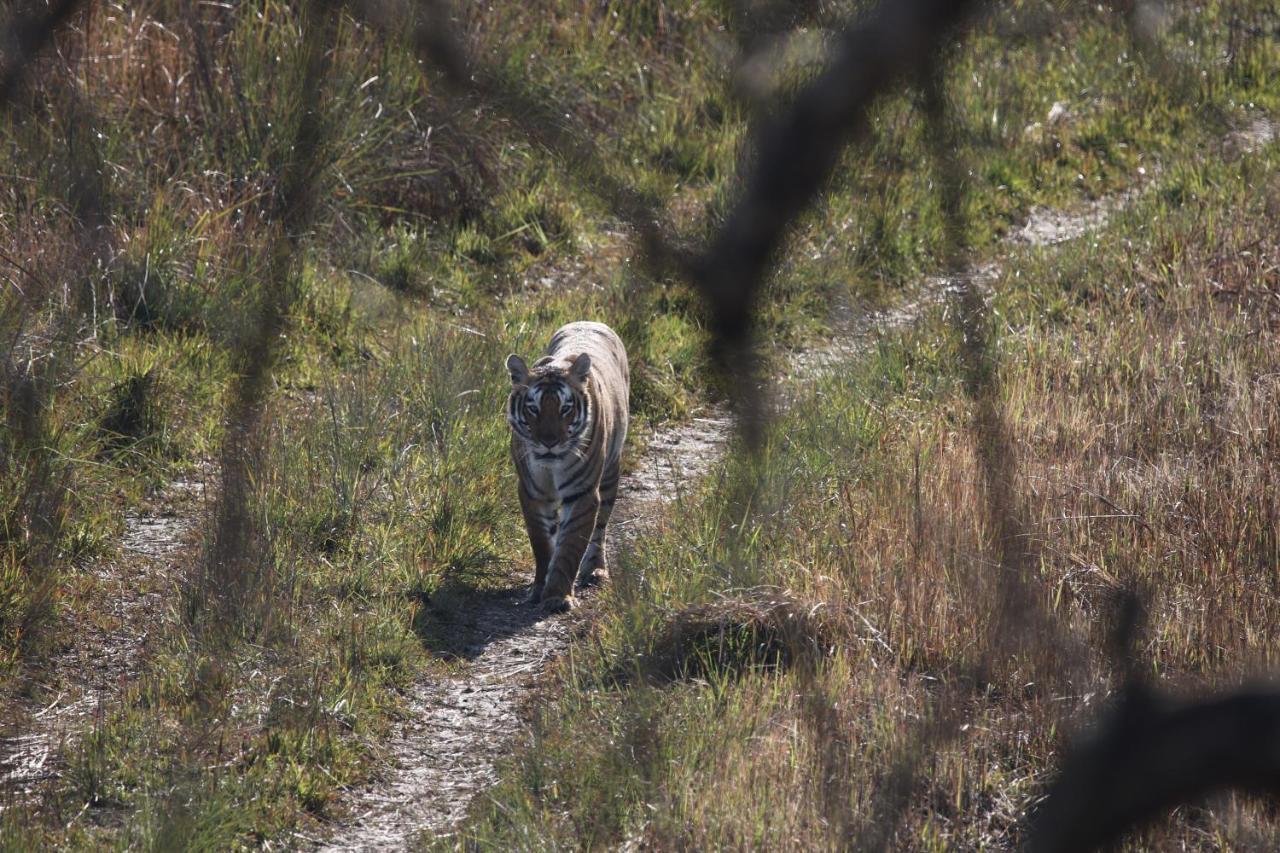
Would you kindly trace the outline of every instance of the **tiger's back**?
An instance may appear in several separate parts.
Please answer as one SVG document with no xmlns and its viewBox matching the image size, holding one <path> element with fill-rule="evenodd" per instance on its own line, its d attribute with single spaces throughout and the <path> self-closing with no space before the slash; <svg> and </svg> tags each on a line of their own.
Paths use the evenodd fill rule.
<svg viewBox="0 0 1280 853">
<path fill-rule="evenodd" d="M 589 354 L 592 360 L 591 375 L 594 381 L 587 387 L 596 404 L 597 422 L 610 438 L 606 446 L 606 460 L 616 464 L 620 461 L 629 423 L 629 366 L 623 342 L 611 328 L 603 323 L 585 321 L 566 324 L 553 335 L 546 354 L 554 358 L 584 352 Z"/>
<path fill-rule="evenodd" d="M 624 343 L 607 325 L 594 322 L 574 322 L 561 327 L 552 338 L 545 355 L 528 368 L 517 355 L 506 360 L 513 386 L 508 402 L 508 419 L 512 429 L 511 453 L 517 474 L 521 506 L 535 559 L 535 581 L 529 600 L 543 603 L 546 609 L 557 610 L 570 607 L 573 578 L 582 585 L 606 567 L 605 530 L 616 499 L 621 458 L 629 422 L 629 369 Z"/>
</svg>

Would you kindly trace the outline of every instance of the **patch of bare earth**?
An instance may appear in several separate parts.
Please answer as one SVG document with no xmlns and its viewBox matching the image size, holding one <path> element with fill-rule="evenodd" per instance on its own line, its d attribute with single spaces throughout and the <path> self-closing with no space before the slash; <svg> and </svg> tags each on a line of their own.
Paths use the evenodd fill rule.
<svg viewBox="0 0 1280 853">
<path fill-rule="evenodd" d="M 74 622 L 66 627 L 63 646 L 22 684 L 22 695 L 7 703 L 0 736 L 0 811 L 38 795 L 41 787 L 57 778 L 64 766 L 61 757 L 96 716 L 101 714 L 141 672 L 156 619 L 168 611 L 183 569 L 195 553 L 199 521 L 203 512 L 204 483 L 197 479 L 181 479 L 172 483 L 139 511 L 127 513 L 119 554 L 89 566 L 77 597 L 85 604 L 73 606 Z"/>
<path fill-rule="evenodd" d="M 547 617 L 521 601 L 527 589 L 523 586 L 468 600 L 468 610 L 448 617 L 453 649 L 464 662 L 455 677 L 419 684 L 410 695 L 408 713 L 392 738 L 381 747 L 385 757 L 384 770 L 373 784 L 351 792 L 346 807 L 354 815 L 320 846 L 322 850 L 402 850 L 422 833 L 443 835 L 460 821 L 472 799 L 496 782 L 495 764 L 517 742 L 525 724 L 523 709 L 534 696 L 549 663 L 565 652 L 576 632 L 590 620 L 594 599 L 589 589 L 570 617 Z M 718 412 L 652 435 L 644 455 L 624 479 L 610 528 L 610 549 L 615 553 L 654 520 L 660 507 L 679 498 L 720 455 L 732 429 L 730 420 Z"/>
</svg>

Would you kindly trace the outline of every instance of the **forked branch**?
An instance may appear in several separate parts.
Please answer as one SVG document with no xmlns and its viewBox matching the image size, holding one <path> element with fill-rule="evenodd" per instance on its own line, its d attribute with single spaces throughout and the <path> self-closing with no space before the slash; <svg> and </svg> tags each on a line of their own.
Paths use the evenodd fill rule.
<svg viewBox="0 0 1280 853">
<path fill-rule="evenodd" d="M 1030 853 L 1061 853 L 1097 849 L 1175 806 L 1221 790 L 1234 789 L 1254 793 L 1280 794 L 1280 691 L 1273 689 L 1247 689 L 1189 703 L 1174 704 L 1157 698 L 1139 687 L 1098 731 L 1066 756 L 1061 773 L 1031 817 L 1031 830 L 1025 848 Z"/>
</svg>

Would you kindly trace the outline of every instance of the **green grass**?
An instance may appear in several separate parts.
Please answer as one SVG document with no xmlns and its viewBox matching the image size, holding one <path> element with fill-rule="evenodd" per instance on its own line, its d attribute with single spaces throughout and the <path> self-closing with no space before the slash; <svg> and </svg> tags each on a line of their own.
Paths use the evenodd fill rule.
<svg viewBox="0 0 1280 853">
<path fill-rule="evenodd" d="M 989 645 L 999 585 L 972 434 L 973 404 L 964 391 L 952 330 L 937 310 L 835 375 L 802 388 L 754 461 L 732 455 L 707 488 L 627 556 L 616 583 L 592 636 L 555 672 L 526 751 L 503 766 L 500 785 L 476 803 L 461 833 L 434 845 L 502 849 L 610 848 L 631 843 L 650 849 L 837 849 L 884 831 L 890 767 L 918 752 L 916 773 L 889 847 L 896 849 L 973 849 L 1016 844 L 1026 809 L 1042 794 L 1066 742 L 1099 708 L 1116 679 L 1106 652 L 1115 596 L 1130 586 L 1144 591 L 1151 611 L 1141 659 L 1161 687 L 1178 693 L 1236 683 L 1274 668 L 1277 552 L 1275 372 L 1277 357 L 1274 259 L 1280 247 L 1269 221 L 1280 192 L 1275 146 L 1249 160 L 1223 162 L 1212 152 L 1173 163 L 1169 176 L 1093 240 L 1012 253 L 992 291 L 1001 407 L 1015 441 L 1018 506 L 1030 536 L 1033 641 Z M 1224 797 L 1207 808 L 1183 809 L 1135 837 L 1125 849 L 1209 849 L 1275 842 L 1271 808 L 1248 798 Z M 683 677 L 653 677 L 681 625 L 688 643 L 708 611 L 747 639 L 709 656 L 690 645 Z M 761 635 L 751 600 L 782 595 L 794 612 L 819 615 L 804 630 Z M 1175 203 L 1164 186 L 1198 186 L 1194 203 Z M 760 644 L 781 645 L 785 667 L 759 657 Z M 1050 627 L 1073 638 L 1067 646 L 1047 646 Z M 932 718 L 948 735 L 929 741 Z"/>
<path fill-rule="evenodd" d="M 234 632 L 201 631 L 206 557 L 197 553 L 157 584 L 168 594 L 149 631 L 148 654 L 58 761 L 60 775 L 3 813 L 2 846 L 242 848 L 319 830 L 335 816 L 336 791 L 369 774 L 369 749 L 400 709 L 397 688 L 443 667 L 441 608 L 529 575 L 500 414 L 506 353 L 534 354 L 561 322 L 588 317 L 610 321 L 629 345 L 637 434 L 686 417 L 719 393 L 706 368 L 701 306 L 682 282 L 646 280 L 608 202 L 584 188 L 574 167 L 531 143 L 508 118 L 447 94 L 404 49 L 343 18 L 317 119 L 324 135 L 312 226 L 298 242 L 297 287 L 272 369 L 245 507 L 256 599 Z M 967 414 L 945 328 L 930 323 L 802 395 L 759 459 L 715 475 L 670 527 L 637 543 L 619 574 L 644 573 L 644 585 L 617 584 L 595 635 L 551 683 L 556 695 L 539 735 L 465 833 L 502 845 L 612 844 L 637 834 L 663 846 L 758 844 L 852 828 L 933 683 L 982 636 L 960 587 L 967 571 L 939 555 L 981 553 L 984 532 L 972 517 L 972 463 L 951 460 Z M 0 130 L 0 238 L 6 364 L 0 474 L 0 710 L 19 721 L 79 682 L 58 661 L 82 625 L 108 619 L 112 597 L 137 591 L 98 569 L 131 565 L 119 542 L 125 516 L 220 455 L 228 394 L 267 275 L 277 187 L 305 98 L 297 9 L 279 1 L 251 10 L 202 7 L 195 27 L 178 4 L 160 0 L 128 7 L 103 4 L 77 20 Z M 1279 108 L 1274 14 L 1262 7 L 1212 3 L 1174 19 L 1165 47 L 1208 72 L 1186 99 L 1136 56 L 1116 21 L 1100 11 L 1063 13 L 1050 33 L 1009 38 L 986 26 L 956 51 L 947 84 L 971 176 L 969 242 L 985 257 L 1035 204 L 1075 205 L 1138 182 L 1138 166 L 1165 165 L 1147 206 L 1170 223 L 1142 252 L 1026 257 L 1001 291 L 1007 358 L 1010 415 L 1042 432 L 1053 410 L 1034 390 L 1057 382 L 1111 388 L 1097 406 L 1134 398 L 1115 421 L 1145 424 L 1124 452 L 1154 466 L 1165 444 L 1206 439 L 1171 427 L 1199 413 L 1171 386 L 1144 403 L 1132 392 L 1169 358 L 1216 357 L 1217 338 L 1138 356 L 1140 337 L 1099 341 L 1116 352 L 1117 376 L 1055 373 L 1094 312 L 1134 312 L 1212 237 L 1244 246 L 1235 217 L 1195 220 L 1200 205 L 1263 205 L 1231 196 L 1231 168 L 1199 165 L 1227 124 Z M 652 196 L 682 233 L 706 236 L 730 202 L 749 109 L 732 86 L 733 15 L 718 4 L 545 4 L 465 20 L 485 61 L 570 114 L 569 127 L 595 141 L 602 171 Z M 878 105 L 869 144 L 849 152 L 821 205 L 797 225 L 760 319 L 771 360 L 829 329 L 828 305 L 848 299 L 888 302 L 942 262 L 942 227 L 915 98 L 899 94 Z M 732 661 L 712 657 L 698 683 L 610 685 L 620 663 L 651 654 L 673 620 L 728 590 L 767 583 L 830 605 L 840 650 L 816 671 L 733 672 Z M 978 838 L 968 804 L 1005 787 L 1029 791 L 1053 743 L 1038 729 L 1035 763 L 998 738 L 950 746 L 934 799 L 956 808 L 914 811 L 904 830 L 921 839 Z M 917 457 L 930 502 L 928 554 L 898 524 Z M 1222 553 L 1258 553 L 1258 519 L 1239 517 Z M 816 790 L 820 761 L 840 759 L 859 770 L 841 790 Z M 763 98 L 782 103 L 813 69 L 800 62 Z M 1199 674 L 1208 664 L 1171 639 L 1167 666 Z M 1231 357 L 1255 371 L 1263 340 L 1244 337 Z M 787 520 L 802 507 L 819 532 L 799 542 Z M 741 780 L 720 803 L 697 793 L 718 778 Z M 1252 598 L 1239 604 L 1255 635 L 1270 613 Z M 835 724 L 857 733 L 857 748 L 825 749 Z M 855 606 L 891 645 L 887 653 L 843 605 Z M 746 796 L 767 784 L 797 811 Z M 1076 558 L 1104 568 L 1120 558 L 1105 550 Z M 82 229 L 96 204 L 104 228 Z M 913 582 L 923 560 L 936 583 Z M 1233 373 L 1204 382 L 1240 386 Z M 974 750 L 995 757 L 975 771 Z M 1148 258 L 1140 281 L 1129 260 Z"/>
</svg>

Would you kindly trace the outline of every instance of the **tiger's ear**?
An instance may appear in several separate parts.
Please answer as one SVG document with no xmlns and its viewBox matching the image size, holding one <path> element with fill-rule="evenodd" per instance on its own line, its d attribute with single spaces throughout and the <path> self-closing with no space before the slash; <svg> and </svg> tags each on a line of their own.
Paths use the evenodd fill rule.
<svg viewBox="0 0 1280 853">
<path fill-rule="evenodd" d="M 591 361 L 590 356 L 585 352 L 571 358 L 570 365 L 570 375 L 576 380 L 580 382 L 585 381 L 589 373 L 591 365 Z"/>
<path fill-rule="evenodd" d="M 513 385 L 521 385 L 526 384 L 529 374 L 526 364 L 517 354 L 510 354 L 506 360 L 506 367 L 510 375 Z"/>
</svg>

